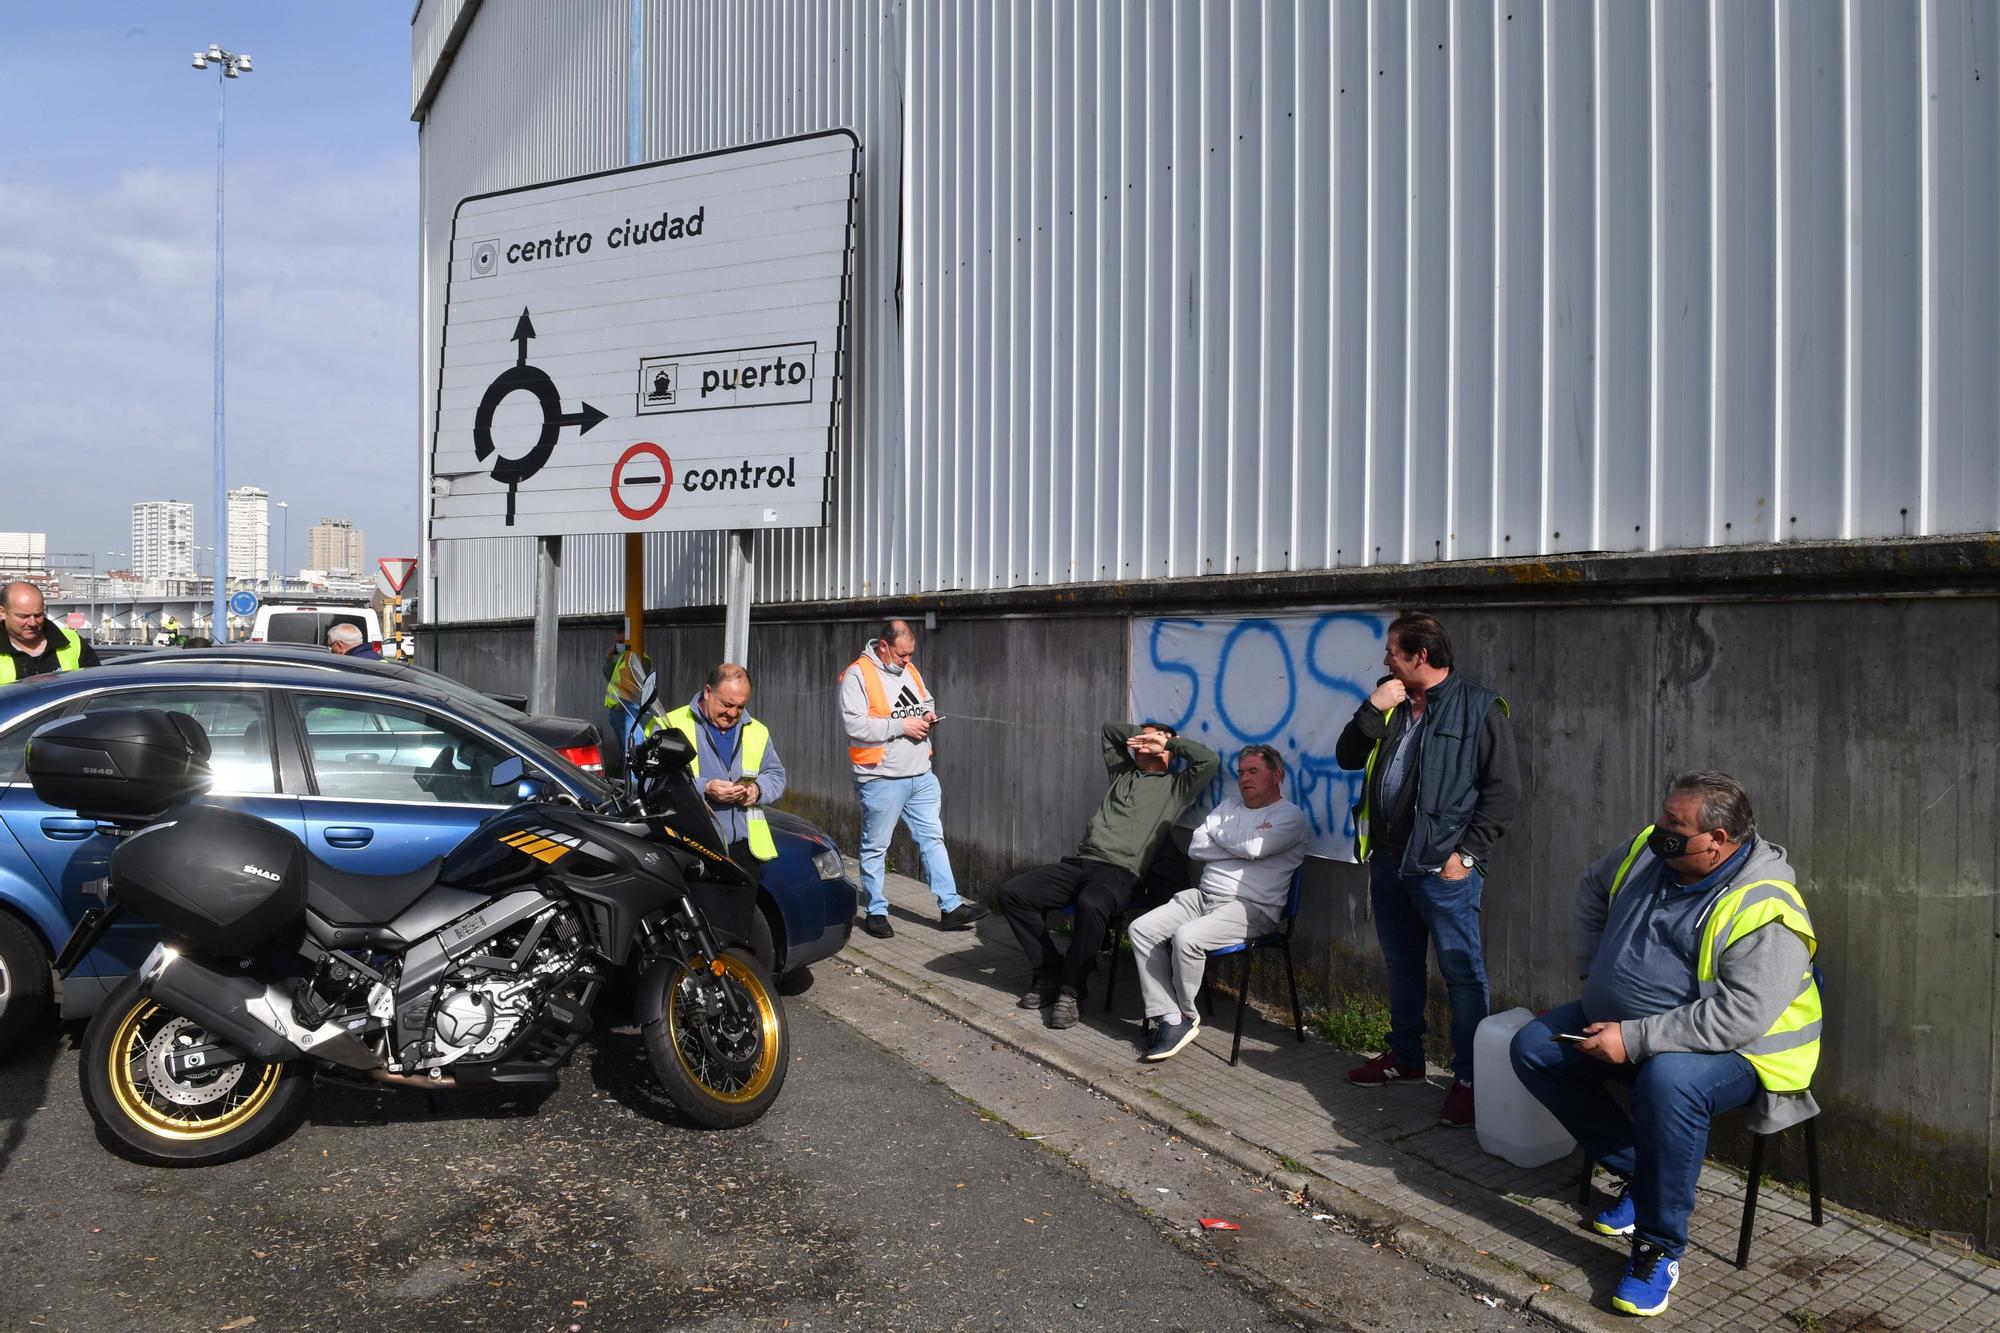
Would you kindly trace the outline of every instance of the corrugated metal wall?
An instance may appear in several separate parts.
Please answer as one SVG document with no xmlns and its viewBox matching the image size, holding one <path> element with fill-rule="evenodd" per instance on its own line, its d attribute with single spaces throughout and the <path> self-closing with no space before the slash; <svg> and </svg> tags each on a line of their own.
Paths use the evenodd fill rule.
<svg viewBox="0 0 2000 1333">
<path fill-rule="evenodd" d="M 684 0 L 648 5 L 646 151 L 658 158 L 846 124 L 864 140 L 863 248 L 850 423 L 832 529 L 759 536 L 759 601 L 1481 557 L 1982 531 L 2000 527 L 2000 25 L 1991 0 L 1728 0 L 1618 4 L 1378 0 L 1079 4 L 1061 0 Z M 458 197 L 622 162 L 626 5 L 485 0 L 424 123 L 427 272 L 433 275 Z M 526 614 L 531 544 L 447 549 L 439 606 L 450 620 Z M 719 600 L 719 562 L 712 538 L 653 538 L 658 605 Z M 616 551 L 573 538 L 566 609 L 614 608 Z M 432 280 L 427 343 L 442 299 Z"/>
</svg>

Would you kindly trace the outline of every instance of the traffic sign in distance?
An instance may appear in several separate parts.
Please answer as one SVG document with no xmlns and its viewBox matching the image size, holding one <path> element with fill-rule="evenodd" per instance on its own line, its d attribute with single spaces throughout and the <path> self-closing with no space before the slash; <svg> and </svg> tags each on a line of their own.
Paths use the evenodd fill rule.
<svg viewBox="0 0 2000 1333">
<path fill-rule="evenodd" d="M 413 575 L 418 563 L 417 557 L 384 557 L 378 559 L 380 582 L 387 596 L 400 596 Z"/>
<path fill-rule="evenodd" d="M 255 593 L 247 590 L 240 590 L 229 597 L 228 608 L 233 614 L 246 617 L 255 614 L 260 604 L 260 599 Z"/>
</svg>

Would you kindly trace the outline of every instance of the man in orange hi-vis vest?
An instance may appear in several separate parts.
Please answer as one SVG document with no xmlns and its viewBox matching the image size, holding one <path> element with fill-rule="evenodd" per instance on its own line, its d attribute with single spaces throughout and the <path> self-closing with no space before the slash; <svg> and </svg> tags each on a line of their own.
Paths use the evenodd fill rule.
<svg viewBox="0 0 2000 1333">
<path fill-rule="evenodd" d="M 985 906 L 960 899 L 943 839 L 940 815 L 941 791 L 932 767 L 931 728 L 940 721 L 934 701 L 914 663 L 915 635 L 907 621 L 892 618 L 841 675 L 841 706 L 857 794 L 863 813 L 860 859 L 861 883 L 866 902 L 862 930 L 883 939 L 893 935 L 884 888 L 885 857 L 898 820 L 902 820 L 917 844 L 926 881 L 937 899 L 942 929 L 967 930 L 989 913 Z"/>
</svg>

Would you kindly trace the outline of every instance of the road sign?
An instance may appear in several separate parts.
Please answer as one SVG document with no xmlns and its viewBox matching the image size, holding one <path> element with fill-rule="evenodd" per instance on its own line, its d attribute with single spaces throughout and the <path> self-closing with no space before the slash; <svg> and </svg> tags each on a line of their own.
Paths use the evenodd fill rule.
<svg viewBox="0 0 2000 1333">
<path fill-rule="evenodd" d="M 240 590 L 229 596 L 228 605 L 230 612 L 238 616 L 248 617 L 256 612 L 260 604 L 258 595 L 248 590 Z"/>
<path fill-rule="evenodd" d="M 88 624 L 88 618 L 84 613 L 72 612 L 64 615 L 64 623 L 71 630 L 83 630 Z"/>
<path fill-rule="evenodd" d="M 848 131 L 835 131 L 467 198 L 454 215 L 428 491 L 434 538 L 817 526 L 828 522 L 831 469 L 839 427 L 860 145 Z"/>
<path fill-rule="evenodd" d="M 387 557 L 378 559 L 378 583 L 385 597 L 399 597 L 417 568 L 418 560 L 413 557 Z"/>
</svg>

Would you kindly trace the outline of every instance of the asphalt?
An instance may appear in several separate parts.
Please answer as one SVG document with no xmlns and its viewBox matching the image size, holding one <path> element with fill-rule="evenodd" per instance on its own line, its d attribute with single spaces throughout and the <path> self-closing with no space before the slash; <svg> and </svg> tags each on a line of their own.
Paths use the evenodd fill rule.
<svg viewBox="0 0 2000 1333">
<path fill-rule="evenodd" d="M 716 1134 L 685 1127 L 658 1097 L 635 1037 L 608 1032 L 586 1045 L 561 1088 L 538 1101 L 322 1087 L 297 1132 L 258 1158 L 201 1170 L 164 1170 L 127 1163 L 101 1148 L 76 1093 L 76 1029 L 46 1032 L 0 1070 L 0 1327 L 75 1329 L 453 1328 L 583 1330 L 635 1328 L 1096 1328 L 1251 1329 L 1352 1326 L 1295 1304 L 1129 1199 L 816 1007 L 810 994 L 788 1000 L 795 1055 L 783 1095 L 767 1118 L 744 1130 Z"/>
</svg>

